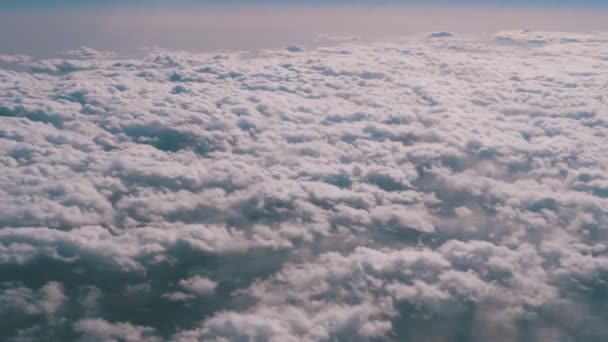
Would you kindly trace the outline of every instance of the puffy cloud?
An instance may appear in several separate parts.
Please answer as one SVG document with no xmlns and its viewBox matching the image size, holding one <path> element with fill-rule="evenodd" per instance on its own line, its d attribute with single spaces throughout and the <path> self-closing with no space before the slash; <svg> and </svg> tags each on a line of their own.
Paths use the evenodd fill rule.
<svg viewBox="0 0 608 342">
<path fill-rule="evenodd" d="M 296 46 L 251 54 L 235 52 L 206 54 L 148 49 L 144 58 L 130 59 L 86 48 L 70 51 L 55 60 L 37 60 L 23 56 L 0 56 L 0 311 L 7 324 L 0 324 L 0 336 L 16 341 L 48 339 L 96 341 L 221 341 L 244 340 L 285 341 L 457 340 L 478 341 L 593 341 L 608 338 L 601 316 L 605 318 L 608 274 L 608 150 L 605 143 L 608 132 L 608 55 L 606 34 L 513 31 L 496 33 L 493 40 L 444 32 L 374 43 L 345 38 L 339 46 L 305 49 Z"/>
<path fill-rule="evenodd" d="M 60 283 L 54 282 L 49 282 L 36 291 L 26 287 L 21 286 L 17 287 L 8 287 L 2 290 L 0 294 L 0 301 L 2 304 L 2 315 L 17 315 L 21 314 L 34 315 L 43 314 L 51 316 L 60 308 L 66 299 L 63 287 Z"/>
<path fill-rule="evenodd" d="M 198 295 L 208 295 L 212 294 L 217 286 L 217 283 L 212 280 L 211 279 L 199 276 L 194 276 L 187 279 L 183 279 L 179 281 L 179 285 L 183 288 L 189 291 Z"/>
<path fill-rule="evenodd" d="M 74 324 L 74 328 L 77 332 L 82 333 L 81 341 L 121 341 L 130 342 L 153 341 L 161 341 L 152 335 L 154 329 L 138 326 L 134 326 L 128 323 L 111 323 L 102 319 L 86 319 L 78 321 Z"/>
</svg>

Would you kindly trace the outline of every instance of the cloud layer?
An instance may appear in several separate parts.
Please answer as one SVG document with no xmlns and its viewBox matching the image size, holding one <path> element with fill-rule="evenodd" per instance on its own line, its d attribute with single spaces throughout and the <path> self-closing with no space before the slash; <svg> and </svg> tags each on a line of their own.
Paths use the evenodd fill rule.
<svg viewBox="0 0 608 342">
<path fill-rule="evenodd" d="M 0 336 L 9 341 L 73 340 L 98 341 L 597 341 L 608 338 L 608 330 L 602 322 L 608 311 L 608 35 L 512 31 L 497 33 L 491 41 L 444 32 L 387 42 L 343 44 L 309 51 L 295 44 L 277 52 L 201 54 L 151 49 L 142 59 L 128 59 L 86 48 L 69 52 L 65 59 L 33 60 L 25 56 L 0 56 Z"/>
</svg>

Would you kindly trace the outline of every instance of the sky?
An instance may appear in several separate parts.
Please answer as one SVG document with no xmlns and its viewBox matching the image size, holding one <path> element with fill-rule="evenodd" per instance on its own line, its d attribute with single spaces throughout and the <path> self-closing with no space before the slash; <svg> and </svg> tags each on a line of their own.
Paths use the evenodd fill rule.
<svg viewBox="0 0 608 342">
<path fill-rule="evenodd" d="M 35 57 L 50 57 L 60 52 L 77 48 L 83 45 L 97 49 L 132 55 L 140 53 L 142 47 L 159 47 L 192 51 L 241 50 L 256 51 L 266 48 L 277 48 L 291 44 L 314 46 L 335 44 L 336 40 L 326 39 L 327 36 L 353 36 L 372 40 L 440 30 L 491 35 L 498 30 L 513 29 L 584 31 L 602 30 L 608 28 L 608 10 L 582 7 L 574 9 L 554 8 L 501 8 L 460 6 L 390 7 L 376 6 L 352 8 L 311 6 L 303 8 L 254 6 L 249 3 L 247 7 L 202 7 L 186 8 L 178 6 L 159 7 L 112 7 L 104 9 L 89 8 L 75 5 L 46 10 L 40 7 L 36 10 L 0 10 L 0 53 L 31 55 Z"/>
<path fill-rule="evenodd" d="M 72 8 L 95 7 L 144 7 L 156 6 L 165 7 L 188 6 L 215 6 L 219 7 L 226 6 L 248 7 L 267 6 L 302 6 L 307 7 L 330 6 L 360 6 L 397 5 L 437 5 L 460 6 L 464 5 L 485 6 L 504 6 L 533 7 L 562 6 L 571 7 L 604 6 L 608 5 L 605 0 L 172 0 L 85 0 L 4 0 L 0 2 L 0 7 L 9 8 Z"/>
</svg>

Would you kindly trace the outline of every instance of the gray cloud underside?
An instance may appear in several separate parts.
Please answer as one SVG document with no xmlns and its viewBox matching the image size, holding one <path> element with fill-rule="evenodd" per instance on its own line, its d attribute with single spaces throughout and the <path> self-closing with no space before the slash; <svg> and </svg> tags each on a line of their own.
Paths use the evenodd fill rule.
<svg viewBox="0 0 608 342">
<path fill-rule="evenodd" d="M 343 44 L 336 47 L 307 50 L 300 47 L 254 55 L 237 53 L 205 54 L 152 50 L 146 58 L 129 60 L 84 48 L 63 59 L 34 61 L 25 56 L 1 57 L 0 85 L 0 336 L 9 341 L 434 341 L 598 341 L 608 338 L 605 320 L 608 309 L 608 35 L 500 31 L 492 41 L 443 33 L 389 42 Z"/>
</svg>

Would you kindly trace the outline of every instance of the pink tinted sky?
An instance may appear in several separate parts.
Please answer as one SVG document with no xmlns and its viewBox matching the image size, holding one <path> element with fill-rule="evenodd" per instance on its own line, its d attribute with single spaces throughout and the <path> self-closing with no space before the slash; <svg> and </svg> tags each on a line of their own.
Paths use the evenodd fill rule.
<svg viewBox="0 0 608 342">
<path fill-rule="evenodd" d="M 0 12 L 0 54 L 28 54 L 42 57 L 83 45 L 99 49 L 110 50 L 122 53 L 135 53 L 140 47 L 150 46 L 197 51 L 212 51 L 221 49 L 246 50 L 281 47 L 290 44 L 312 45 L 330 43 L 319 38 L 319 34 L 358 36 L 364 39 L 373 39 L 405 35 L 417 32 L 442 31 L 451 31 L 459 33 L 490 33 L 505 29 L 521 29 L 563 31 L 608 31 L 608 10 L 602 9 L 556 9 L 456 8 L 438 7 L 432 8 L 410 7 L 382 8 L 339 8 L 290 8 L 163 10 L 72 10 L 37 12 L 20 11 L 10 12 Z"/>
</svg>

